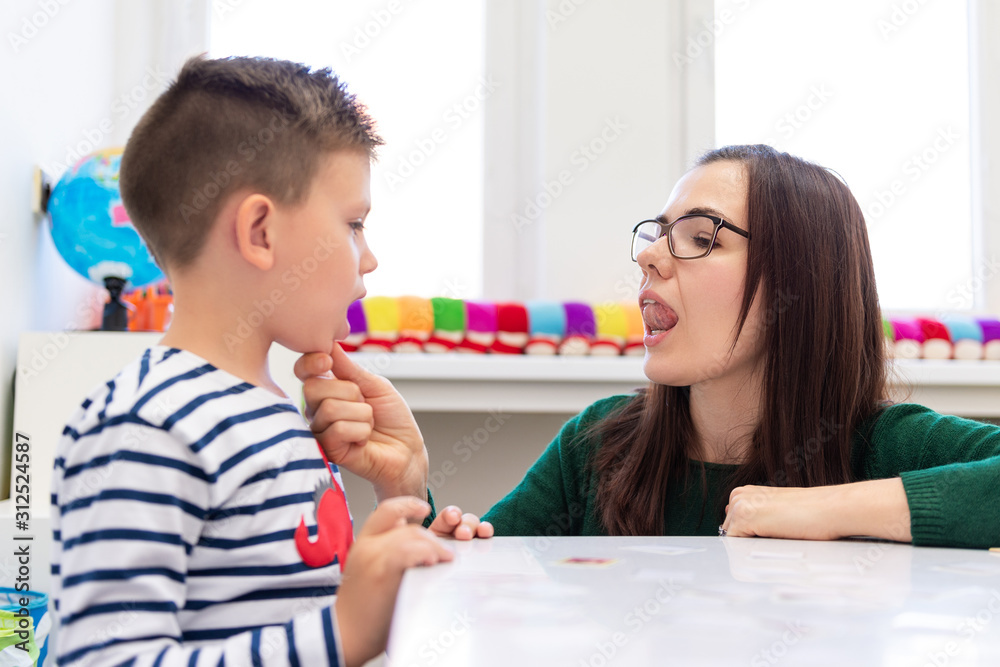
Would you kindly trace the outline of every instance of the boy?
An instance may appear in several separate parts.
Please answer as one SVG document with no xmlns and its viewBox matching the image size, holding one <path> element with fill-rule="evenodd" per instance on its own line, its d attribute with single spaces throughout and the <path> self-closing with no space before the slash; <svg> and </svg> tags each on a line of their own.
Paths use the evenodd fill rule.
<svg viewBox="0 0 1000 667">
<path fill-rule="evenodd" d="M 378 396 L 392 391 L 387 382 L 361 371 L 336 348 L 331 376 L 310 379 L 343 389 L 354 419 L 334 429 L 347 440 L 323 452 L 297 409 L 268 375 L 267 354 L 273 341 L 300 352 L 328 351 L 348 333 L 346 307 L 364 294 L 363 277 L 377 266 L 364 240 L 363 223 L 370 207 L 369 164 L 380 141 L 365 110 L 329 70 L 315 71 L 290 62 L 245 58 L 215 60 L 194 57 L 140 121 L 127 144 L 121 167 L 121 195 L 134 223 L 173 284 L 175 309 L 172 325 L 162 341 L 85 400 L 64 431 L 57 453 L 53 485 L 54 573 L 60 664 L 197 665 L 359 665 L 384 649 L 398 585 L 405 567 L 451 560 L 451 552 L 417 523 L 433 510 L 426 499 L 427 455 L 423 445 L 393 437 L 392 423 L 413 421 L 405 407 L 382 408 Z M 355 541 L 338 469 L 329 459 L 372 481 L 380 504 Z M 471 538 L 479 522 L 449 507 L 429 526 L 436 534 Z"/>
</svg>

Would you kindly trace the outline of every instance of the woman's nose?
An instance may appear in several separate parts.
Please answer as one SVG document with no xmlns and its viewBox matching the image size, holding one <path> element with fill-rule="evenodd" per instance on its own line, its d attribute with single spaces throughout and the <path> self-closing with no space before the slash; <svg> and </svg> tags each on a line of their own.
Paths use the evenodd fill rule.
<svg viewBox="0 0 1000 667">
<path fill-rule="evenodd" d="M 636 261 L 640 268 L 644 274 L 652 272 L 660 276 L 665 278 L 672 274 L 674 258 L 669 250 L 668 240 L 665 236 L 660 238 L 639 252 L 636 257 Z"/>
</svg>

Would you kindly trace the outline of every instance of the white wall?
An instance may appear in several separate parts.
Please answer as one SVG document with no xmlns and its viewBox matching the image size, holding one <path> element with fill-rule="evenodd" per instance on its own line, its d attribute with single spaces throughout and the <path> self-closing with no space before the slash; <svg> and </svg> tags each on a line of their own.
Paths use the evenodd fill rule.
<svg viewBox="0 0 1000 667">
<path fill-rule="evenodd" d="M 4 408 L 0 433 L 8 434 L 14 364 L 18 334 L 25 329 L 61 329 L 69 325 L 90 325 L 93 319 L 86 309 L 78 313 L 77 305 L 88 301 L 95 290 L 68 267 L 55 251 L 45 222 L 30 212 L 32 169 L 40 163 L 64 162 L 71 146 L 86 140 L 85 132 L 95 132 L 108 110 L 113 93 L 115 1 L 97 0 L 88 3 L 52 4 L 50 18 L 37 1 L 16 0 L 4 3 L 0 23 L 4 38 L 0 48 L 0 78 L 6 99 L 0 110 L 0 127 L 5 128 L 0 174 L 0 281 L 3 285 L 0 327 L 0 393 Z M 0 497 L 6 497 L 9 441 L 5 438 L 0 456 Z"/>
<path fill-rule="evenodd" d="M 639 272 L 628 254 L 630 229 L 640 220 L 658 215 L 681 168 L 681 148 L 676 141 L 681 123 L 679 111 L 670 101 L 677 84 L 677 73 L 670 63 L 669 36 L 676 20 L 667 2 L 631 2 L 625 10 L 620 3 L 601 2 L 582 4 L 569 14 L 570 3 L 551 1 L 547 11 L 548 43 L 546 52 L 545 177 L 550 182 L 562 174 L 570 184 L 546 211 L 543 284 L 546 297 L 559 300 L 631 300 L 636 298 Z"/>
<path fill-rule="evenodd" d="M 104 294 L 70 269 L 54 249 L 45 219 L 30 212 L 32 169 L 43 164 L 56 178 L 77 152 L 123 145 L 135 123 L 186 56 L 204 50 L 206 0 L 130 2 L 126 0 L 6 0 L 0 10 L 0 85 L 6 93 L 0 109 L 0 128 L 4 128 L 0 178 L 0 382 L 0 435 L 0 498 L 7 496 L 12 381 L 20 331 L 89 328 L 99 325 Z"/>
<path fill-rule="evenodd" d="M 659 214 L 673 184 L 699 153 L 713 145 L 713 62 L 710 55 L 680 67 L 673 56 L 687 34 L 703 29 L 699 21 L 712 18 L 712 0 L 667 3 L 657 0 L 632 0 L 625 4 L 608 0 L 522 0 L 490 4 L 487 22 L 487 70 L 499 79 L 512 82 L 487 102 L 485 221 L 485 297 L 489 299 L 619 300 L 635 298 L 639 272 L 628 257 L 629 232 L 639 220 Z"/>
<path fill-rule="evenodd" d="M 981 234 L 973 255 L 974 288 L 978 291 L 977 298 L 983 311 L 992 314 L 1000 314 L 1000 252 L 1000 128 L 995 120 L 1000 116 L 1000 88 L 996 85 L 1000 73 L 1000 45 L 996 38 L 1000 22 L 1000 4 L 990 0 L 973 0 L 971 4 L 973 32 L 970 59 L 972 84 L 971 127 L 974 139 L 972 147 L 973 171 L 973 215 L 981 218 Z"/>
<path fill-rule="evenodd" d="M 593 301 L 634 297 L 637 274 L 625 251 L 630 225 L 659 211 L 675 181 L 701 152 L 714 146 L 714 60 L 711 35 L 713 0 L 513 0 L 489 4 L 487 67 L 500 80 L 513 82 L 487 103 L 487 180 L 485 194 L 484 297 L 490 299 L 577 299 Z M 1000 26 L 1000 5 L 990 0 L 971 0 L 973 35 L 969 60 L 973 65 L 973 211 L 984 220 L 973 253 L 973 287 L 978 292 L 976 312 L 1000 314 L 1000 132 L 991 121 L 1000 113 L 1000 46 L 993 37 Z M 618 116 L 629 127 L 592 163 L 578 151 L 581 145 L 597 139 L 606 120 Z M 702 45 L 696 57 L 679 65 L 677 57 L 696 41 Z M 560 188 L 556 183 L 561 170 L 566 170 L 572 184 Z"/>
</svg>

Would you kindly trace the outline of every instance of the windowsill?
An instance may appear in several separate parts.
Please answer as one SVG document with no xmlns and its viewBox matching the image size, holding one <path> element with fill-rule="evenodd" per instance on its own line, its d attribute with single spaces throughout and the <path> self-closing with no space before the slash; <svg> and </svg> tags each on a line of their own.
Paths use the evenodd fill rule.
<svg viewBox="0 0 1000 667">
<path fill-rule="evenodd" d="M 642 357 L 517 356 L 509 355 L 354 353 L 357 362 L 391 380 L 415 411 L 444 412 L 487 412 L 493 410 L 533 413 L 576 413 L 594 401 L 616 393 L 627 393 L 647 383 L 642 371 Z M 1000 361 L 978 361 L 898 360 L 894 363 L 903 382 L 894 384 L 894 399 L 921 403 L 939 412 L 980 417 L 1000 417 Z M 52 365 L 81 376 L 79 395 L 108 377 L 159 340 L 162 333 L 73 332 L 58 346 L 54 338 L 63 334 L 31 333 L 22 334 L 18 366 L 19 370 L 56 350 Z M 298 354 L 277 346 L 270 355 L 273 378 L 292 396 L 299 396 L 299 387 L 291 369 Z"/>
<path fill-rule="evenodd" d="M 595 400 L 612 394 L 629 392 L 646 384 L 641 357 L 537 357 L 512 355 L 416 354 L 354 354 L 358 362 L 390 379 L 416 411 L 487 411 L 493 409 L 520 412 L 576 412 Z M 940 412 L 979 417 L 1000 417 L 1000 361 L 895 360 L 897 372 L 890 377 L 894 400 L 922 403 Z"/>
</svg>

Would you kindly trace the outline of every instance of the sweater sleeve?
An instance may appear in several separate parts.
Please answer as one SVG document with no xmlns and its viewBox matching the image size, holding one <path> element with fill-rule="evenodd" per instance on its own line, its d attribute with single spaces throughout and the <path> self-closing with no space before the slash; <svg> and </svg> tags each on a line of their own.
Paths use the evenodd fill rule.
<svg viewBox="0 0 1000 667">
<path fill-rule="evenodd" d="M 492 523 L 498 536 L 547 536 L 580 535 L 587 508 L 586 503 L 588 493 L 587 460 L 597 445 L 593 437 L 588 437 L 587 430 L 628 399 L 623 395 L 598 401 L 568 421 L 515 488 L 487 512 L 482 519 Z"/>
<path fill-rule="evenodd" d="M 904 404 L 889 407 L 878 421 L 872 434 L 872 442 L 865 475 L 872 479 L 898 476 L 902 479 L 911 515 L 911 531 L 914 545 L 984 548 L 1000 545 L 1000 427 L 957 417 L 939 414 L 923 406 Z"/>
<path fill-rule="evenodd" d="M 199 601 L 188 599 L 189 555 L 203 531 L 210 498 L 208 477 L 166 431 L 135 422 L 64 435 L 64 449 L 72 450 L 76 460 L 56 458 L 53 488 L 53 563 L 55 608 L 59 620 L 58 663 L 64 665 L 188 666 L 193 665 L 322 665 L 343 663 L 335 614 L 329 605 L 304 603 L 295 617 L 275 618 L 273 626 L 247 627 L 224 636 L 193 637 L 184 632 L 180 618 L 199 608 Z"/>
</svg>

